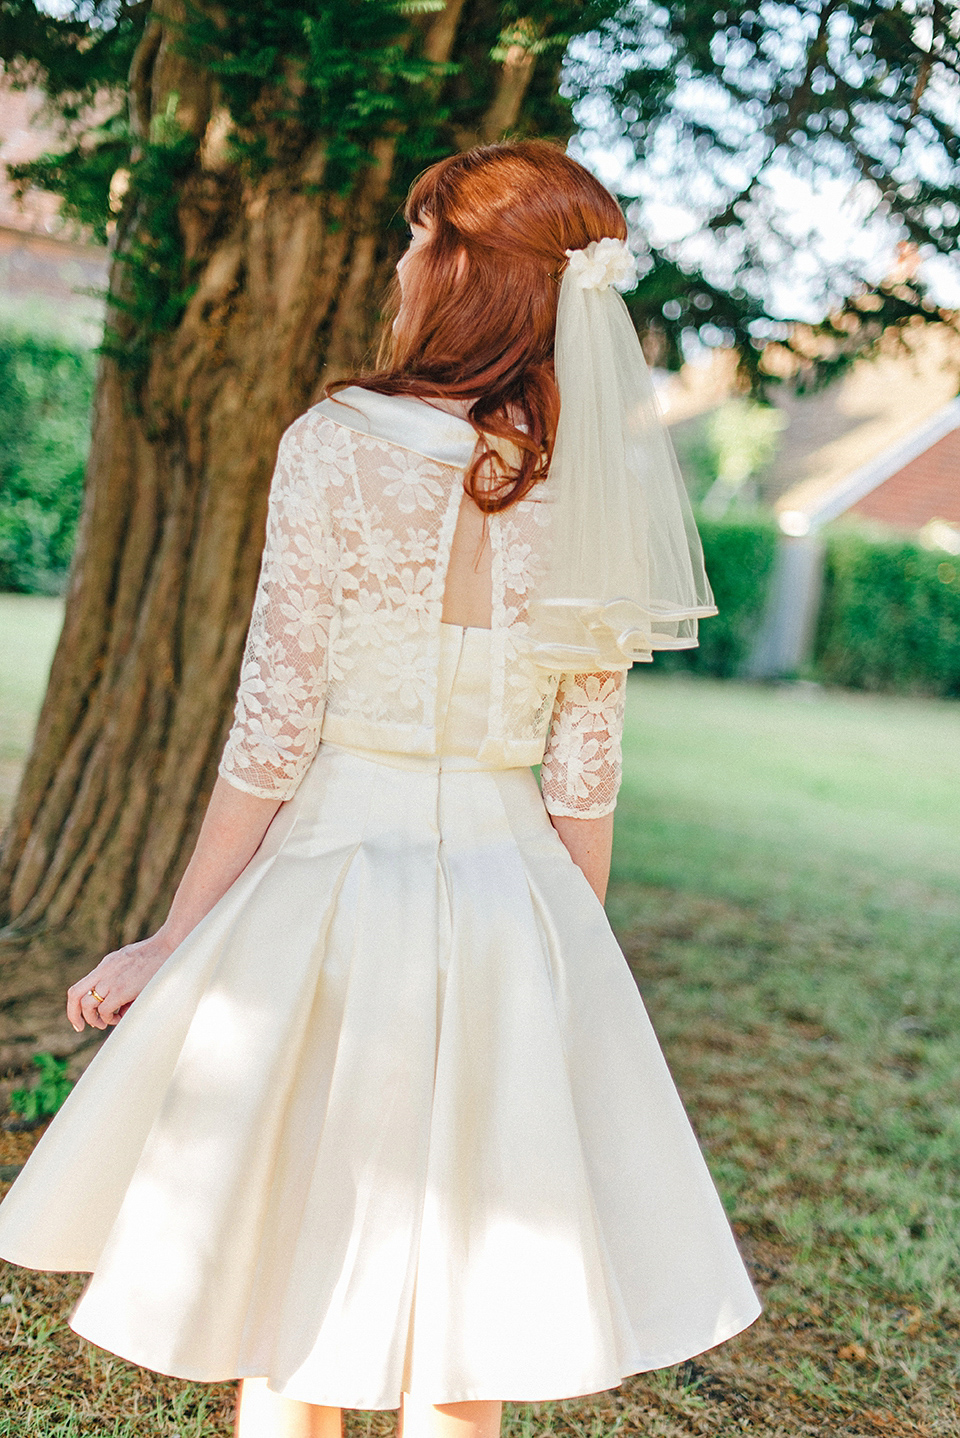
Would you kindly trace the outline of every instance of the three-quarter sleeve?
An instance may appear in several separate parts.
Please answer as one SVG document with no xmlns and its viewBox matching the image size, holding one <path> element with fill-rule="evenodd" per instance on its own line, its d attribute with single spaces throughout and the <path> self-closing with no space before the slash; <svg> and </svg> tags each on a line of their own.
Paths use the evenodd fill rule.
<svg viewBox="0 0 960 1438">
<path fill-rule="evenodd" d="M 283 436 L 271 485 L 265 543 L 257 591 L 243 657 L 234 720 L 219 767 L 220 776 L 239 789 L 259 797 L 284 800 L 291 797 L 306 772 L 319 746 L 325 699 L 329 626 L 333 614 L 332 593 L 335 577 L 328 515 L 316 464 L 311 463 L 305 433 L 307 417 L 300 418 Z"/>
<path fill-rule="evenodd" d="M 544 804 L 551 815 L 594 819 L 614 811 L 622 771 L 622 734 L 626 685 L 626 670 L 577 674 L 563 673 L 558 687 L 541 768 L 541 781 Z"/>
</svg>

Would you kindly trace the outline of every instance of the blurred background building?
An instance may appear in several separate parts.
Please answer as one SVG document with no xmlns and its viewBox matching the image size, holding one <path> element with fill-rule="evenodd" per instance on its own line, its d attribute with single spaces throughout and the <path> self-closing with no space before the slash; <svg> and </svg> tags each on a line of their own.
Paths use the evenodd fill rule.
<svg viewBox="0 0 960 1438">
<path fill-rule="evenodd" d="M 958 347 L 956 335 L 942 326 L 926 326 L 906 345 L 855 363 L 846 377 L 817 394 L 797 394 L 786 384 L 771 390 L 771 409 L 737 396 L 734 358 L 726 351 L 707 351 L 676 374 L 660 375 L 660 395 L 687 484 L 702 513 L 731 516 L 756 509 L 775 515 L 779 533 L 778 552 L 764 618 L 744 669 L 756 678 L 798 673 L 811 656 L 820 601 L 825 550 L 822 529 L 829 524 L 856 526 L 881 540 L 907 536 L 928 550 L 960 555 L 960 402 L 957 398 Z"/>
<path fill-rule="evenodd" d="M 90 244 L 84 235 L 60 218 L 58 197 L 32 188 L 19 199 L 5 167 L 31 160 L 58 146 L 61 130 L 44 114 L 43 94 L 35 89 L 17 90 L 0 74 L 0 321 L 49 330 L 92 346 L 99 341 L 103 311 L 102 295 L 107 283 L 107 258 L 105 248 Z"/>
</svg>

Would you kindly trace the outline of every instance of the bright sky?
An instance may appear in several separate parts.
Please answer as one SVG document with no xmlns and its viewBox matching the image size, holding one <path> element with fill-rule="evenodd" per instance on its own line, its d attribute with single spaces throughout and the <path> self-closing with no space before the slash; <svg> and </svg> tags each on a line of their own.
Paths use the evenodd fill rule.
<svg viewBox="0 0 960 1438">
<path fill-rule="evenodd" d="M 845 154 L 827 143 L 808 148 L 805 174 L 776 159 L 766 164 L 765 141 L 747 107 L 732 105 L 728 95 L 706 81 L 689 79 L 678 87 L 669 107 L 647 138 L 643 164 L 637 164 L 631 142 L 620 137 L 621 124 L 603 93 L 581 100 L 574 111 L 581 131 L 572 148 L 605 182 L 623 196 L 636 198 L 627 218 L 657 248 L 668 247 L 679 264 L 699 267 L 721 288 L 737 262 L 744 235 L 731 232 L 726 255 L 719 237 L 705 229 L 704 217 L 718 212 L 761 171 L 764 185 L 742 228 L 763 271 L 762 292 L 771 315 L 815 321 L 862 278 L 875 282 L 890 273 L 903 232 L 884 215 L 879 190 L 869 181 L 854 174 Z M 960 307 L 960 260 L 934 255 L 921 262 L 920 276 L 930 287 L 932 299 L 947 307 Z M 569 53 L 571 73 L 582 86 L 594 68 L 598 78 L 616 79 L 621 57 L 617 51 L 597 52 L 586 39 L 574 42 Z M 682 123 L 673 123 L 696 117 L 716 126 L 732 144 L 726 157 L 714 152 L 713 169 L 697 158 Z M 895 161 L 905 180 L 918 176 L 943 182 L 938 154 L 915 134 Z M 938 77 L 927 87 L 941 118 L 955 126 L 960 119 L 960 84 Z M 882 130 L 869 134 L 870 146 L 883 148 Z M 882 119 L 872 116 L 863 124 L 882 125 Z"/>
<path fill-rule="evenodd" d="M 780 167 L 769 171 L 768 195 L 778 228 L 797 240 L 797 250 L 784 262 L 783 255 L 771 256 L 768 296 L 772 315 L 815 321 L 823 316 L 822 276 L 858 272 L 878 282 L 893 266 L 900 231 L 877 211 L 879 195 L 867 182 L 846 180 L 824 174 L 815 181 Z M 580 156 L 605 183 L 625 196 L 636 195 L 640 203 L 638 226 L 656 248 L 679 244 L 681 255 L 691 261 L 707 259 L 713 245 L 702 233 L 700 221 L 694 209 L 658 192 L 656 176 L 633 167 L 627 146 L 607 146 L 587 133 L 576 147 Z M 936 302 L 949 308 L 960 307 L 960 264 L 939 256 L 926 260 L 920 271 Z"/>
</svg>

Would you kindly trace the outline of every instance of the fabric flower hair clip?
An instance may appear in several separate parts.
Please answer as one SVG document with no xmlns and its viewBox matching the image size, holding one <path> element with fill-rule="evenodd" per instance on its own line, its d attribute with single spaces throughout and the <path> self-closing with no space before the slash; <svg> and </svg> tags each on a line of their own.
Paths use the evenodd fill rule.
<svg viewBox="0 0 960 1438">
<path fill-rule="evenodd" d="M 569 260 L 568 271 L 574 283 L 583 289 L 606 290 L 612 285 L 622 291 L 628 291 L 636 285 L 638 276 L 636 260 L 624 241 L 609 236 L 588 244 L 584 249 L 569 250 L 565 252 Z"/>
</svg>

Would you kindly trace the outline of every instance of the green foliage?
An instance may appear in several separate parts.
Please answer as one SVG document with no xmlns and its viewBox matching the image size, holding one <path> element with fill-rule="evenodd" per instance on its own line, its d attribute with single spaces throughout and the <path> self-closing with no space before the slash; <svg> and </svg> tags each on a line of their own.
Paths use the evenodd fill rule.
<svg viewBox="0 0 960 1438">
<path fill-rule="evenodd" d="M 786 422 L 785 416 L 777 409 L 745 399 L 731 399 L 718 406 L 709 419 L 708 434 L 716 459 L 717 478 L 728 485 L 737 487 L 771 461 L 777 447 L 779 434 Z"/>
<path fill-rule="evenodd" d="M 940 552 L 931 552 L 904 540 L 875 540 L 854 532 L 838 532 L 828 540 L 824 592 L 816 642 L 816 670 L 827 681 L 855 688 L 913 694 L 960 696 L 960 561 Z"/>
<path fill-rule="evenodd" d="M 960 774 L 956 703 L 752 685 L 660 679 L 641 669 L 630 679 L 614 867 L 608 907 L 724 1199 L 760 1281 L 766 1316 L 734 1345 L 736 1367 L 718 1350 L 718 1374 L 736 1373 L 737 1418 L 725 1407 L 709 1433 L 861 1436 L 869 1409 L 904 1415 L 902 1429 L 957 1413 L 956 1325 L 960 1314 L 960 1274 L 956 1236 L 960 1212 L 960 951 L 960 835 L 955 800 Z M 641 1423 L 640 1432 L 691 1433 L 695 1425 Z M 811 1359 L 830 1382 L 811 1393 Z M 745 1391 L 764 1398 L 744 1420 Z"/>
<path fill-rule="evenodd" d="M 812 673 L 825 682 L 851 688 L 903 694 L 960 697 L 960 559 L 927 550 L 902 539 L 883 540 L 855 531 L 839 531 L 828 537 L 823 595 L 818 623 Z M 708 572 L 719 609 L 718 615 L 702 621 L 698 649 L 656 655 L 655 668 L 668 671 L 687 670 L 722 679 L 742 674 L 763 620 L 777 543 L 777 529 L 767 517 L 708 519 L 701 510 L 698 520 Z"/>
<path fill-rule="evenodd" d="M 777 531 L 772 521 L 764 517 L 713 520 L 699 516 L 698 522 L 707 570 L 719 613 L 700 622 L 700 647 L 691 650 L 659 653 L 655 658 L 655 667 L 662 670 L 684 669 L 721 678 L 730 678 L 741 672 L 748 658 L 762 620 L 776 551 Z"/>
<path fill-rule="evenodd" d="M 69 562 L 82 501 L 84 467 L 89 438 L 89 418 L 94 375 L 94 356 L 56 339 L 0 333 L 0 589 L 53 594 L 61 588 Z"/>
<path fill-rule="evenodd" d="M 67 1061 L 58 1059 L 49 1053 L 38 1053 L 33 1056 L 33 1062 L 40 1072 L 40 1076 L 36 1084 L 29 1088 L 18 1088 L 11 1093 L 10 1104 L 13 1112 L 28 1122 L 35 1122 L 54 1115 L 62 1105 L 73 1086 L 73 1082 L 66 1077 Z"/>
<path fill-rule="evenodd" d="M 949 98 L 960 55 L 951 8 L 906 0 L 801 0 L 743 10 L 699 0 L 638 0 L 625 8 L 615 0 L 496 0 L 464 8 L 450 64 L 428 60 L 423 43 L 441 0 L 240 0 L 228 6 L 189 5 L 179 27 L 164 17 L 168 42 L 216 82 L 233 118 L 232 155 L 241 179 L 276 172 L 318 138 L 325 153 L 324 192 L 344 192 L 384 137 L 395 144 L 395 166 L 383 213 L 393 214 L 411 177 L 433 159 L 478 137 L 511 45 L 536 58 L 517 129 L 564 138 L 573 128 L 571 105 L 591 99 L 588 118 L 604 141 L 634 146 L 640 192 L 687 208 L 696 216 L 696 236 L 650 252 L 631 310 L 669 365 L 679 364 L 687 337 L 735 346 L 754 391 L 769 382 L 760 359 L 770 340 L 792 346 L 791 333 L 770 310 L 769 280 L 800 249 L 821 273 L 825 314 L 815 355 L 805 338 L 801 379 L 810 386 L 832 378 L 889 332 L 950 315 L 939 312 L 915 277 L 881 283 L 815 254 L 806 236 L 778 222 L 772 172 L 851 177 L 918 252 L 952 255 L 960 238 L 960 137 Z M 118 167 L 132 172 L 124 214 L 142 236 L 127 255 L 126 325 L 114 348 L 140 368 L 155 336 L 175 326 L 190 292 L 173 195 L 181 195 L 195 170 L 200 135 L 152 135 L 141 149 L 124 132 L 125 84 L 135 50 L 153 13 L 146 0 L 77 0 L 49 15 L 37 0 L 6 0 L 0 10 L 0 58 L 15 76 L 38 72 L 56 109 L 74 124 L 74 139 L 64 151 L 18 169 L 18 176 L 63 195 L 67 212 L 105 234 L 110 174 Z M 114 92 L 118 114 L 99 133 L 76 136 L 93 95 Z M 645 227 L 642 197 L 634 215 L 641 235 Z"/>
<path fill-rule="evenodd" d="M 741 7 L 700 0 L 635 0 L 572 56 L 567 83 L 576 98 L 593 97 L 583 116 L 593 142 L 636 156 L 630 179 L 634 220 L 641 236 L 648 230 L 647 204 L 670 205 L 691 217 L 688 235 L 648 253 L 649 268 L 631 305 L 638 321 L 658 334 L 666 363 L 679 363 L 683 339 L 696 334 L 706 345 L 734 344 L 752 384 L 764 384 L 758 354 L 771 339 L 790 347 L 797 339 L 781 321 L 793 316 L 769 309 L 772 276 L 782 283 L 799 254 L 806 286 L 826 316 L 815 348 L 803 334 L 794 357 L 808 386 L 832 379 L 883 335 L 935 317 L 954 324 L 956 317 L 933 304 L 922 275 L 876 281 L 870 245 L 841 265 L 827 246 L 779 206 L 784 174 L 813 185 L 844 180 L 870 210 L 860 222 L 882 221 L 917 254 L 954 258 L 960 239 L 960 129 L 955 99 L 960 47 L 956 8 L 923 0 L 808 0 Z M 598 92 L 608 98 L 605 110 L 595 103 Z"/>
<path fill-rule="evenodd" d="M 395 142 L 398 162 L 392 190 L 398 203 L 412 178 L 426 165 L 476 134 L 492 99 L 507 52 L 516 45 L 538 58 L 517 130 L 565 137 L 573 129 L 569 99 L 558 94 L 558 71 L 568 39 L 607 22 L 618 10 L 617 0 L 532 0 L 519 9 L 512 1 L 473 6 L 457 32 L 451 61 L 437 62 L 424 55 L 424 42 L 443 0 L 338 0 L 322 4 L 297 0 L 243 1 L 213 12 L 191 6 L 178 43 L 182 52 L 216 77 L 235 124 L 234 155 L 255 173 L 282 162 L 291 145 L 319 136 L 324 142 L 326 190 L 343 190 L 370 158 L 373 142 L 387 135 Z"/>
<path fill-rule="evenodd" d="M 344 187 L 359 167 L 368 162 L 370 143 L 392 127 L 399 133 L 415 120 L 430 122 L 420 91 L 435 85 L 451 68 L 426 60 L 417 54 L 418 15 L 389 0 L 340 0 L 316 6 L 289 0 L 274 0 L 270 5 L 236 4 L 211 14 L 192 7 L 181 38 L 181 48 L 217 77 L 236 126 L 235 154 L 254 170 L 266 170 L 279 157 L 263 124 L 294 126 L 303 135 L 325 137 L 328 172 L 324 183 L 333 190 Z M 418 138 L 429 149 L 430 134 Z M 422 7 L 428 17 L 436 6 Z"/>
<path fill-rule="evenodd" d="M 57 194 L 60 198 L 60 212 L 63 218 L 89 228 L 98 243 L 107 244 L 110 212 L 110 186 L 116 171 L 127 164 L 131 150 L 126 115 L 119 113 L 83 137 L 83 141 L 64 151 L 42 155 L 32 161 L 8 166 L 8 173 L 19 197 L 31 186 Z"/>
<path fill-rule="evenodd" d="M 625 300 L 639 331 L 643 333 L 645 346 L 658 366 L 675 372 L 684 362 L 683 337 L 690 334 L 733 345 L 740 356 L 743 373 L 753 391 L 760 392 L 766 382 L 760 368 L 762 346 L 757 343 L 758 329 L 764 330 L 765 308 L 759 293 L 750 294 L 738 287 L 731 291 L 718 284 L 711 283 L 702 271 L 686 266 L 651 246 L 638 286 Z"/>
<path fill-rule="evenodd" d="M 723 401 L 712 409 L 684 418 L 671 428 L 671 437 L 691 501 L 708 518 L 721 518 L 734 503 L 738 509 L 756 507 L 760 497 L 755 483 L 775 458 L 780 446 L 780 436 L 788 421 L 783 411 L 767 403 L 743 395 Z"/>
<path fill-rule="evenodd" d="M 6 71 L 15 81 L 34 82 L 38 74 L 46 91 L 65 121 L 77 121 L 95 98 L 105 90 L 120 91 L 126 83 L 134 53 L 147 21 L 149 8 L 139 0 L 79 0 L 71 5 L 36 5 L 33 0 L 5 0 L 0 9 L 0 56 Z"/>
<path fill-rule="evenodd" d="M 138 375 L 146 372 L 154 338 L 174 330 L 193 291 L 191 268 L 185 264 L 178 215 L 181 186 L 193 167 L 196 149 L 194 138 L 180 131 L 172 117 L 165 127 L 157 127 L 164 139 L 141 146 L 136 161 L 130 164 L 130 192 L 135 198 L 140 223 L 131 226 L 121 254 L 126 282 L 110 294 L 110 315 L 101 350 Z"/>
<path fill-rule="evenodd" d="M 681 422 L 671 430 L 671 437 L 688 494 L 695 507 L 700 505 L 704 496 L 717 478 L 716 460 L 709 442 L 705 417 L 699 414 Z"/>
<path fill-rule="evenodd" d="M 455 63 L 439 63 L 424 55 L 424 42 L 441 0 L 335 0 L 331 5 L 314 0 L 241 0 L 229 6 L 209 7 L 188 3 L 182 22 L 163 17 L 167 40 L 196 70 L 198 96 L 208 75 L 231 116 L 228 189 L 261 179 L 290 167 L 292 176 L 305 149 L 319 140 L 324 158 L 317 196 L 346 193 L 385 137 L 395 148 L 390 191 L 383 200 L 384 217 L 395 215 L 411 178 L 427 164 L 475 134 L 495 92 L 504 48 L 518 43 L 539 58 L 518 128 L 564 135 L 572 128 L 569 101 L 559 97 L 557 79 L 564 46 L 571 32 L 601 23 L 615 12 L 617 0 L 568 0 L 558 5 L 535 0 L 519 18 L 512 4 L 477 6 L 468 32 L 457 35 Z M 110 180 L 117 169 L 130 176 L 114 248 L 124 276 L 111 297 L 113 318 L 104 350 L 139 376 L 145 373 L 155 338 L 174 330 L 193 291 L 197 259 L 185 255 L 179 207 L 200 177 L 199 150 L 206 119 L 202 106 L 191 105 L 189 127 L 180 120 L 179 95 L 152 93 L 149 136 L 133 136 L 126 123 L 124 87 L 133 54 L 151 16 L 151 5 L 78 1 L 49 16 L 32 0 L 7 0 L 0 17 L 0 60 L 26 76 L 34 65 L 55 106 L 67 119 L 78 120 L 94 94 L 115 93 L 118 112 L 95 131 L 74 124 L 71 145 L 15 170 L 19 185 L 36 184 L 60 194 L 66 214 L 87 224 L 101 240 L 110 226 Z"/>
<path fill-rule="evenodd" d="M 5 827 L 15 794 L 16 781 L 29 752 L 48 679 L 52 659 L 62 626 L 64 604 L 58 597 L 4 593 L 0 592 L 0 828 Z"/>
</svg>

